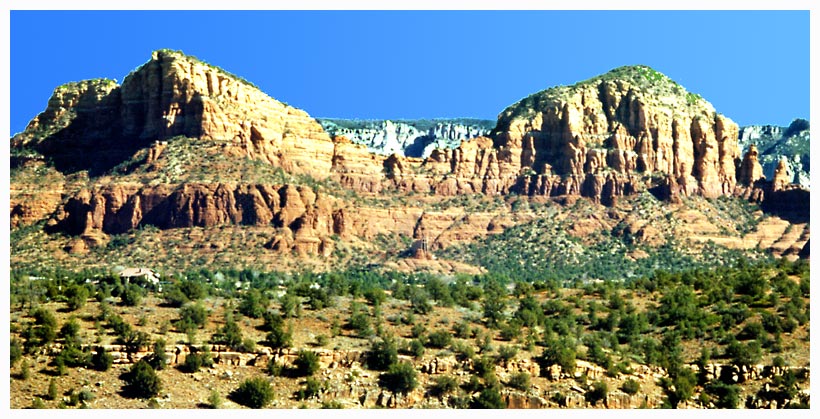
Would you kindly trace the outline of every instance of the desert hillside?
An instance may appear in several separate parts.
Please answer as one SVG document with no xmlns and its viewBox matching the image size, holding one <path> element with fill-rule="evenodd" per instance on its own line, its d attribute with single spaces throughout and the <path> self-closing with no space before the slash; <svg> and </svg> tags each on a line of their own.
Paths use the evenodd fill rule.
<svg viewBox="0 0 820 419">
<path fill-rule="evenodd" d="M 119 83 L 104 78 L 58 85 L 46 106 L 11 142 L 10 205 L 12 407 L 428 407 L 444 408 L 667 407 L 806 407 L 809 403 L 809 191 L 798 171 L 807 169 L 808 123 L 795 122 L 784 134 L 772 128 L 741 129 L 706 100 L 648 66 L 626 66 L 570 86 L 556 86 L 528 96 L 501 111 L 497 120 L 361 121 L 314 119 L 305 111 L 272 98 L 249 81 L 179 51 L 159 50 Z"/>
</svg>

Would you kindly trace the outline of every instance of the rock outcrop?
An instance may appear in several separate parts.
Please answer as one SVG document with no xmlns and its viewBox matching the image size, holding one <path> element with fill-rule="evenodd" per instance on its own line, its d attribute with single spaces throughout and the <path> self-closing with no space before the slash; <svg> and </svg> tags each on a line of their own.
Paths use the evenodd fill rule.
<svg viewBox="0 0 820 419">
<path fill-rule="evenodd" d="M 51 158 L 59 169 L 68 171 L 89 169 L 94 173 L 100 173 L 127 159 L 137 150 L 148 146 L 155 141 L 181 136 L 203 138 L 223 143 L 227 153 L 264 161 L 294 173 L 309 173 L 319 178 L 329 175 L 333 153 L 333 144 L 320 125 L 303 111 L 274 100 L 249 83 L 189 56 L 166 50 L 153 52 L 152 59 L 128 75 L 120 86 L 111 80 L 95 80 L 66 84 L 56 89 L 46 110 L 35 118 L 26 130 L 12 139 L 12 148 L 30 147 Z"/>
<path fill-rule="evenodd" d="M 749 149 L 745 154 L 738 172 L 738 182 L 743 184 L 752 185 L 759 179 L 764 178 L 762 166 L 760 164 L 758 160 L 758 151 L 756 145 L 751 145 Z"/>
<path fill-rule="evenodd" d="M 455 242 L 466 241 L 489 234 L 496 214 L 489 212 L 477 212 L 467 216 L 457 208 L 428 213 L 418 208 L 385 208 L 353 207 L 343 200 L 323 193 L 316 193 L 308 186 L 252 184 L 186 183 L 179 185 L 110 184 L 83 190 L 69 197 L 54 213 L 45 225 L 48 232 L 63 232 L 77 237 L 68 250 L 78 254 L 96 245 L 107 243 L 107 235 L 125 233 L 141 226 L 151 225 L 163 229 L 198 227 L 211 228 L 226 225 L 239 225 L 271 228 L 271 237 L 264 247 L 275 252 L 328 256 L 333 250 L 332 235 L 346 240 L 354 238 L 369 240 L 385 232 L 418 238 L 417 230 L 424 227 L 432 250 L 441 248 Z"/>
<path fill-rule="evenodd" d="M 739 157 L 737 142 L 738 126 L 729 119 L 716 113 L 710 104 L 648 67 L 636 66 L 616 69 L 604 75 L 572 86 L 554 88 L 532 95 L 501 112 L 495 131 L 495 146 L 499 151 L 499 164 L 504 166 L 507 173 L 529 172 L 535 181 L 560 175 L 559 192 L 572 191 L 596 199 L 638 189 L 636 175 L 641 174 L 669 177 L 680 195 L 699 194 L 710 197 L 732 193 L 735 183 L 735 159 Z"/>
<path fill-rule="evenodd" d="M 14 169 L 52 162 L 56 173 L 55 192 L 39 198 L 20 182 L 12 187 L 11 213 L 14 224 L 31 223 L 48 216 L 48 231 L 63 231 L 77 238 L 64 247 L 77 254 L 107 241 L 106 234 L 121 234 L 144 224 L 162 228 L 211 227 L 223 224 L 266 226 L 276 229 L 264 246 L 274 251 L 329 255 L 334 247 L 328 237 L 368 239 L 386 231 L 421 240 L 418 230 L 426 227 L 429 250 L 437 250 L 453 242 L 501 231 L 495 213 L 448 211 L 432 214 L 415 207 L 384 209 L 345 201 L 344 193 L 314 193 L 314 187 L 289 185 L 329 180 L 363 194 L 397 193 L 444 197 L 472 194 L 497 195 L 515 194 L 572 199 L 583 196 L 605 205 L 614 205 L 618 198 L 648 190 L 659 197 L 673 201 L 695 194 L 711 197 L 734 194 L 760 202 L 789 198 L 799 202 L 771 202 L 763 207 L 808 218 L 807 193 L 788 184 L 788 167 L 778 170 L 774 186 L 759 184 L 761 171 L 752 150 L 740 164 L 737 125 L 713 110 L 712 105 L 646 66 L 624 67 L 573 86 L 551 88 L 530 96 L 502 111 L 493 132 L 487 133 L 481 122 L 429 122 L 427 128 L 383 122 L 378 128 L 380 151 L 397 151 L 385 157 L 343 136 L 329 137 L 320 124 L 304 112 L 274 100 L 244 80 L 178 52 L 163 50 L 153 53 L 151 60 L 127 76 L 121 87 L 111 80 L 91 80 L 57 87 L 46 110 L 31 121 L 26 131 L 11 138 Z M 407 157 L 406 140 L 416 134 L 441 140 L 448 147 L 433 149 L 426 158 Z M 88 169 L 92 181 L 67 190 L 67 174 Z M 245 181 L 243 173 L 257 173 L 259 167 L 280 169 L 261 176 L 259 181 Z M 239 175 L 221 175 L 227 166 L 244 166 Z M 194 160 L 189 156 L 207 147 L 209 154 Z M 647 243 L 659 234 L 645 230 Z M 140 176 L 127 176 L 137 167 Z M 177 178 L 173 173 L 193 173 Z M 207 180 L 196 176 L 208 172 Z M 789 131 L 807 131 L 799 126 Z"/>
<path fill-rule="evenodd" d="M 810 126 L 809 121 L 802 119 L 796 119 L 787 127 L 768 125 L 759 125 L 747 126 L 740 129 L 738 142 L 742 152 L 746 152 L 752 145 L 756 145 L 760 152 L 759 159 L 763 169 L 763 173 L 767 179 L 772 179 L 780 162 L 784 160 L 789 174 L 788 183 L 798 184 L 805 188 L 810 188 Z"/>
</svg>

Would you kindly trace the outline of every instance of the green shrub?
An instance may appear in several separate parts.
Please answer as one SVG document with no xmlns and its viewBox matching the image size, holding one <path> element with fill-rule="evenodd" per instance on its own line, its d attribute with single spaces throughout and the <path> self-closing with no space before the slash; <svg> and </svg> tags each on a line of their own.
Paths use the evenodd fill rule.
<svg viewBox="0 0 820 419">
<path fill-rule="evenodd" d="M 458 382 L 454 377 L 450 376 L 438 376 L 435 380 L 430 390 L 432 395 L 439 397 L 455 392 L 458 388 Z"/>
<path fill-rule="evenodd" d="M 301 304 L 299 298 L 293 295 L 288 293 L 283 296 L 280 301 L 280 310 L 283 317 L 288 318 L 299 317 L 301 314 Z"/>
<path fill-rule="evenodd" d="M 428 337 L 426 346 L 439 349 L 447 347 L 452 341 L 452 336 L 450 332 L 445 330 L 439 330 L 429 334 Z"/>
<path fill-rule="evenodd" d="M 266 336 L 266 341 L 268 345 L 275 349 L 284 348 L 288 348 L 292 346 L 292 333 L 289 327 L 286 330 L 284 324 L 280 324 L 275 326 Z"/>
<path fill-rule="evenodd" d="M 179 282 L 177 286 L 180 290 L 189 300 L 194 301 L 201 299 L 207 296 L 208 294 L 206 287 L 201 281 L 188 279 Z"/>
<path fill-rule="evenodd" d="M 84 286 L 78 285 L 72 285 L 67 288 L 64 294 L 66 298 L 67 307 L 69 311 L 75 311 L 81 308 L 85 305 L 90 294 L 88 289 Z"/>
<path fill-rule="evenodd" d="M 135 284 L 128 284 L 124 289 L 120 296 L 122 304 L 126 306 L 135 306 L 139 305 L 142 300 L 144 296 L 145 291 L 139 286 Z"/>
<path fill-rule="evenodd" d="M 427 293 L 419 289 L 413 288 L 414 291 L 410 298 L 411 307 L 414 313 L 422 315 L 427 314 L 432 310 L 432 303 L 429 301 Z"/>
<path fill-rule="evenodd" d="M 95 353 L 92 356 L 91 360 L 91 364 L 94 369 L 98 371 L 108 371 L 111 367 L 113 363 L 113 356 L 105 350 L 105 348 L 101 346 L 98 346 Z"/>
<path fill-rule="evenodd" d="M 160 379 L 152 367 L 145 360 L 140 360 L 126 373 L 124 379 L 126 384 L 123 390 L 126 395 L 137 398 L 150 398 L 158 395 L 162 387 Z"/>
<path fill-rule="evenodd" d="M 676 408 L 680 402 L 691 398 L 694 392 L 695 387 L 697 383 L 697 379 L 694 372 L 687 368 L 679 370 L 674 376 L 660 378 L 660 384 L 666 395 L 666 399 L 664 403 L 664 407 Z"/>
<path fill-rule="evenodd" d="M 52 312 L 43 308 L 39 308 L 34 311 L 33 316 L 35 320 L 35 326 L 31 337 L 26 341 L 26 346 L 30 346 L 30 342 L 34 345 L 31 346 L 38 347 L 53 342 L 57 336 L 57 330 L 58 324 L 56 318 Z"/>
<path fill-rule="evenodd" d="M 22 357 L 23 350 L 19 340 L 15 337 L 10 340 L 10 366 L 14 366 Z"/>
<path fill-rule="evenodd" d="M 362 293 L 368 303 L 373 306 L 379 306 L 386 300 L 387 296 L 383 289 L 379 288 L 371 288 Z"/>
<path fill-rule="evenodd" d="M 758 364 L 762 356 L 762 350 L 760 342 L 753 340 L 745 344 L 732 340 L 726 347 L 725 352 L 725 356 L 731 359 L 731 363 L 738 366 Z"/>
<path fill-rule="evenodd" d="M 238 307 L 239 312 L 251 318 L 261 318 L 266 311 L 269 304 L 269 299 L 256 289 L 252 289 L 243 294 L 241 301 Z"/>
<path fill-rule="evenodd" d="M 94 401 L 95 395 L 91 390 L 87 389 L 82 389 L 77 393 L 77 397 L 80 404 L 80 408 L 88 408 L 87 402 Z"/>
<path fill-rule="evenodd" d="M 563 372 L 573 373 L 576 365 L 576 352 L 574 347 L 570 342 L 563 340 L 558 340 L 554 341 L 546 342 L 546 347 L 542 353 L 541 359 L 545 366 L 550 366 L 556 364 L 561 366 Z"/>
<path fill-rule="evenodd" d="M 501 394 L 497 388 L 493 387 L 487 387 L 480 392 L 478 396 L 473 399 L 470 407 L 478 409 L 501 409 L 506 408 L 506 405 Z"/>
<path fill-rule="evenodd" d="M 506 323 L 498 325 L 499 331 L 499 335 L 503 340 L 507 341 L 511 341 L 520 337 L 521 335 L 522 325 L 519 320 L 513 319 Z"/>
<path fill-rule="evenodd" d="M 69 346 L 64 346 L 54 359 L 54 363 L 58 368 L 58 372 L 64 372 L 63 367 L 85 367 L 90 365 L 91 355 L 89 351 L 80 349 L 80 347 L 75 345 L 67 345 Z"/>
<path fill-rule="evenodd" d="M 48 399 L 46 400 L 54 400 L 58 397 L 58 392 L 55 379 L 51 378 L 49 382 L 49 384 L 46 398 Z"/>
<path fill-rule="evenodd" d="M 221 397 L 218 391 L 216 390 L 211 390 L 211 392 L 208 399 L 208 403 L 212 409 L 218 409 L 221 407 L 222 401 Z"/>
<path fill-rule="evenodd" d="M 243 381 L 238 388 L 233 391 L 229 397 L 237 403 L 252 408 L 262 408 L 266 406 L 273 400 L 274 394 L 273 389 L 268 381 L 263 378 L 251 378 Z"/>
<path fill-rule="evenodd" d="M 420 358 L 424 355 L 425 349 L 424 344 L 418 339 L 412 339 L 408 344 L 406 349 L 407 353 L 411 355 L 416 358 Z"/>
<path fill-rule="evenodd" d="M 529 390 L 531 383 L 531 378 L 529 374 L 525 372 L 520 372 L 512 375 L 507 384 L 511 387 L 523 391 Z"/>
<path fill-rule="evenodd" d="M 64 340 L 65 344 L 70 345 L 74 345 L 79 344 L 79 334 L 81 327 L 79 323 L 76 319 L 72 317 L 67 321 L 63 325 L 60 329 L 58 336 Z"/>
<path fill-rule="evenodd" d="M 498 352 L 498 356 L 497 358 L 499 362 L 507 362 L 512 359 L 516 356 L 518 352 L 518 348 L 512 345 L 505 345 L 499 347 Z"/>
<path fill-rule="evenodd" d="M 30 369 L 29 364 L 27 360 L 23 360 L 23 361 L 20 368 L 20 373 L 19 375 L 22 380 L 28 380 L 30 377 Z"/>
<path fill-rule="evenodd" d="M 457 338 L 468 339 L 473 337 L 473 331 L 469 323 L 465 321 L 463 321 L 456 324 L 453 329 Z"/>
<path fill-rule="evenodd" d="M 623 382 L 620 388 L 625 393 L 631 395 L 637 394 L 640 390 L 640 384 L 635 380 L 630 378 Z"/>
<path fill-rule="evenodd" d="M 345 327 L 355 331 L 359 337 L 367 337 L 373 334 L 373 332 L 368 314 L 366 308 L 361 308 L 351 303 L 351 314 Z"/>
<path fill-rule="evenodd" d="M 427 327 L 421 323 L 417 323 L 412 326 L 410 331 L 413 338 L 419 338 L 423 337 L 426 333 L 427 331 Z"/>
<path fill-rule="evenodd" d="M 266 366 L 266 372 L 272 376 L 277 377 L 281 376 L 284 369 L 284 367 L 281 363 L 276 362 L 274 358 L 270 358 Z"/>
<path fill-rule="evenodd" d="M 766 331 L 763 325 L 759 322 L 748 322 L 737 336 L 741 340 L 759 340 L 766 336 Z"/>
<path fill-rule="evenodd" d="M 594 406 L 597 405 L 598 402 L 606 399 L 608 392 L 608 386 L 606 382 L 600 381 L 596 381 L 592 386 L 592 388 L 585 392 L 584 396 L 586 401 L 590 403 Z"/>
<path fill-rule="evenodd" d="M 184 372 L 193 373 L 198 371 L 204 366 L 208 367 L 214 364 L 210 354 L 205 352 L 201 353 L 198 352 L 194 352 L 187 355 L 183 364 L 179 366 L 179 369 Z"/>
<path fill-rule="evenodd" d="M 195 329 L 204 327 L 207 321 L 208 315 L 207 310 L 200 304 L 195 304 L 189 303 L 179 309 L 179 317 L 176 322 L 177 329 L 183 332 L 187 332 Z"/>
<path fill-rule="evenodd" d="M 414 389 L 418 386 L 417 374 L 412 364 L 405 362 L 391 364 L 387 372 L 383 373 L 379 376 L 379 385 L 393 392 L 398 393 L 406 394 Z"/>
<path fill-rule="evenodd" d="M 490 358 L 486 356 L 482 356 L 481 358 L 474 359 L 472 368 L 475 375 L 481 377 L 485 378 L 488 376 L 495 374 L 495 366 L 493 362 Z"/>
<path fill-rule="evenodd" d="M 166 343 L 164 339 L 158 339 L 153 345 L 153 353 L 147 357 L 147 361 L 151 366 L 151 367 L 157 371 L 164 369 L 166 364 L 166 356 L 165 347 Z"/>
<path fill-rule="evenodd" d="M 368 368 L 382 371 L 387 370 L 398 361 L 398 353 L 395 340 L 391 338 L 386 338 L 375 342 L 371 345 L 371 349 L 366 353 L 366 361 Z"/>
<path fill-rule="evenodd" d="M 296 392 L 296 396 L 297 400 L 303 400 L 311 398 L 319 395 L 324 389 L 323 383 L 313 377 L 309 377 L 306 381 L 304 387 L 300 389 Z"/>
<path fill-rule="evenodd" d="M 171 307 L 179 308 L 190 301 L 186 295 L 176 286 L 172 286 L 164 290 L 162 294 L 164 299 L 165 304 Z"/>
<path fill-rule="evenodd" d="M 234 350 L 238 350 L 243 344 L 243 336 L 240 328 L 236 322 L 234 321 L 232 317 L 227 317 L 223 326 L 214 334 L 212 338 L 215 343 L 227 345 Z"/>
<path fill-rule="evenodd" d="M 335 400 L 331 401 L 323 401 L 322 404 L 321 408 L 324 409 L 343 409 L 343 405 L 338 401 Z"/>
<path fill-rule="evenodd" d="M 318 355 L 311 351 L 302 350 L 298 353 L 297 358 L 294 362 L 294 371 L 297 376 L 312 376 L 319 368 L 319 362 Z"/>
<path fill-rule="evenodd" d="M 704 389 L 706 392 L 715 397 L 713 400 L 716 408 L 733 409 L 737 408 L 740 398 L 739 386 L 732 384 L 728 384 L 718 381 L 713 381 L 706 385 Z"/>
</svg>

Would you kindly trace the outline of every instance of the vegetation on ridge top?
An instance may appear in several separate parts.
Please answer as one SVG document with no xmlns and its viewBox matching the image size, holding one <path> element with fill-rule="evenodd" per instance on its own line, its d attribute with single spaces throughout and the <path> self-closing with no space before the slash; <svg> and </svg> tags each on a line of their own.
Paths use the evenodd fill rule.
<svg viewBox="0 0 820 419">
<path fill-rule="evenodd" d="M 697 93 L 688 92 L 685 88 L 662 73 L 644 65 L 621 66 L 608 72 L 576 83 L 572 85 L 559 85 L 534 93 L 507 107 L 500 115 L 506 115 L 512 119 L 530 116 L 536 112 L 561 103 L 563 99 L 575 94 L 580 90 L 592 86 L 598 86 L 602 83 L 615 83 L 619 86 L 642 95 L 644 99 L 670 108 L 675 112 L 687 108 L 701 109 L 710 113 L 715 113 L 714 108 Z M 658 101 L 662 97 L 675 97 L 674 104 Z"/>
</svg>

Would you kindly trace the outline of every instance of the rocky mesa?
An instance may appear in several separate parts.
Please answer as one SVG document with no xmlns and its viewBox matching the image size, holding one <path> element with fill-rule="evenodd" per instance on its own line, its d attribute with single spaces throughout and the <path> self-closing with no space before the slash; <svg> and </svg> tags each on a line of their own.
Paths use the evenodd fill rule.
<svg viewBox="0 0 820 419">
<path fill-rule="evenodd" d="M 121 83 L 100 79 L 67 84 L 56 88 L 45 111 L 33 119 L 25 131 L 11 138 L 12 168 L 52 169 L 55 194 L 36 194 L 38 176 L 14 175 L 11 191 L 12 224 L 24 225 L 47 219 L 47 231 L 63 231 L 92 246 L 105 243 L 105 234 L 120 234 L 147 224 L 164 229 L 234 225 L 266 226 L 276 230 L 269 248 L 328 255 L 330 236 L 372 238 L 378 225 L 387 233 L 419 238 L 419 226 L 433 215 L 419 208 L 375 208 L 363 199 L 386 193 L 405 199 L 417 193 L 435 202 L 462 196 L 584 197 L 611 207 L 621 198 L 646 192 L 673 201 L 696 195 L 711 198 L 735 195 L 761 203 L 764 210 L 786 212 L 802 223 L 808 222 L 808 191 L 792 184 L 783 167 L 766 181 L 755 147 L 742 156 L 738 144 L 738 126 L 703 99 L 647 66 L 622 67 L 574 85 L 555 87 L 530 95 L 501 112 L 491 133 L 478 126 L 435 124 L 425 134 L 452 143 L 458 137 L 459 146 L 433 149 L 426 158 L 373 154 L 371 148 L 339 135 L 332 138 L 308 113 L 276 101 L 245 80 L 177 51 L 160 50 Z M 466 240 L 496 232 L 489 220 L 505 215 L 481 210 L 480 222 L 457 234 L 442 235 Z M 456 224 L 467 218 L 444 212 L 438 215 Z M 260 168 L 271 177 L 249 180 Z M 387 221 L 372 218 L 385 211 L 394 213 Z M 88 181 L 77 181 L 76 173 L 87 173 Z M 194 158 L 180 155 L 181 143 Z M 332 181 L 321 193 L 315 184 Z M 439 225 L 437 235 L 452 227 Z"/>
</svg>

